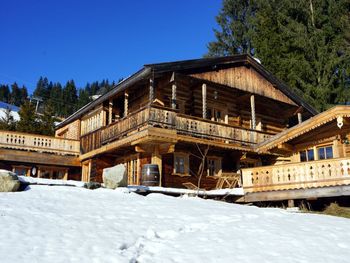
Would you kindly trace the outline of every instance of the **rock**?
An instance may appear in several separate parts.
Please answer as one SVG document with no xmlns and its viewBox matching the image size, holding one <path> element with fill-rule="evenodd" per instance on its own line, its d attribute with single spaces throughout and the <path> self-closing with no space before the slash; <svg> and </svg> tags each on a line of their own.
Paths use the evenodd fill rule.
<svg viewBox="0 0 350 263">
<path fill-rule="evenodd" d="M 103 182 L 105 187 L 110 189 L 114 189 L 118 187 L 126 187 L 127 185 L 127 176 L 126 169 L 125 165 L 121 164 L 108 168 L 103 169 Z"/>
<path fill-rule="evenodd" d="M 87 182 L 89 183 L 85 183 L 84 186 L 86 188 L 92 190 L 97 189 L 101 187 L 101 184 L 97 182 Z"/>
<path fill-rule="evenodd" d="M 14 192 L 18 190 L 20 186 L 20 182 L 16 174 L 10 171 L 4 170 L 0 170 L 0 192 Z"/>
</svg>

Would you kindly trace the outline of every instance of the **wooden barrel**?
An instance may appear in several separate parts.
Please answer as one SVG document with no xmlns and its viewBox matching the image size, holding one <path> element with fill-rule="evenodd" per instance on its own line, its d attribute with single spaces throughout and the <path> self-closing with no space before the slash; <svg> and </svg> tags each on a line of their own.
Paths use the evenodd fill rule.
<svg viewBox="0 0 350 263">
<path fill-rule="evenodd" d="M 158 165 L 156 164 L 146 164 L 142 166 L 141 183 L 141 185 L 150 186 L 159 186 L 159 180 L 160 178 Z"/>
</svg>

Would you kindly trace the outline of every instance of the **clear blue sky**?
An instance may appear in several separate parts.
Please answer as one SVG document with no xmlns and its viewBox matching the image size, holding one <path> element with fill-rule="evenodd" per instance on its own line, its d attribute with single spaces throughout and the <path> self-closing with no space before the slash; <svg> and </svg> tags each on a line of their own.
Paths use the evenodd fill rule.
<svg viewBox="0 0 350 263">
<path fill-rule="evenodd" d="M 80 88 L 88 82 L 105 79 L 116 80 L 122 77 L 127 77 L 145 64 L 202 57 L 206 52 L 208 42 L 214 39 L 213 28 L 217 27 L 215 17 L 221 8 L 221 0 L 114 0 L 21 0 L 0 0 L 0 83 L 17 83 L 26 85 L 31 93 L 40 76 L 46 76 L 51 81 L 64 83 L 70 79 L 74 79 Z"/>
</svg>

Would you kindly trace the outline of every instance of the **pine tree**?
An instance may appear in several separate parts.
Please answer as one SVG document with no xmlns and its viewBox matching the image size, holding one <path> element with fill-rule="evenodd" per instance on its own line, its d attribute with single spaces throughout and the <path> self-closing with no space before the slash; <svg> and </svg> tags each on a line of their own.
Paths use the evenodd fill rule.
<svg viewBox="0 0 350 263">
<path fill-rule="evenodd" d="M 25 86 L 21 86 L 23 87 L 20 90 L 20 98 L 19 105 L 22 105 L 28 98 L 28 92 L 26 87 Z"/>
<path fill-rule="evenodd" d="M 52 105 L 49 103 L 47 103 L 44 108 L 44 112 L 43 113 L 40 117 L 40 131 L 39 129 L 40 134 L 50 136 L 54 136 L 55 132 L 55 122 L 56 118 L 54 116 L 54 111 Z"/>
<path fill-rule="evenodd" d="M 4 113 L 5 114 L 4 116 L 0 118 L 0 130 L 7 130 L 12 131 L 16 129 L 16 123 L 12 114 L 11 109 L 7 107 Z"/>
<path fill-rule="evenodd" d="M 18 106 L 20 106 L 21 102 L 21 90 L 18 86 L 16 82 L 14 82 L 11 86 L 11 90 L 9 103 Z"/>
<path fill-rule="evenodd" d="M 19 112 L 20 119 L 17 123 L 16 128 L 17 131 L 32 133 L 37 133 L 40 127 L 36 115 L 35 110 L 35 106 L 31 103 L 29 101 L 25 101 L 21 106 Z"/>
<path fill-rule="evenodd" d="M 323 110 L 336 103 L 349 103 L 350 97 L 350 0 L 297 0 L 293 1 L 285 0 L 259 0 L 245 1 L 223 0 L 223 8 L 217 18 L 217 20 L 223 32 L 216 31 L 217 41 L 209 44 L 209 55 L 230 55 L 243 52 L 255 54 L 266 68 L 301 95 L 319 110 Z M 242 43 L 249 43 L 250 50 L 242 48 Z M 238 34 L 243 27 L 246 33 Z"/>
<path fill-rule="evenodd" d="M 69 80 L 71 81 L 68 81 L 63 89 L 63 99 L 64 103 L 63 110 L 63 114 L 66 118 L 67 117 L 76 111 L 77 107 L 77 90 L 75 84 L 73 80 Z"/>
<path fill-rule="evenodd" d="M 256 1 L 252 0 L 223 0 L 223 6 L 219 14 L 216 18 L 216 20 L 221 30 L 214 30 L 215 34 L 217 40 L 209 43 L 208 46 L 208 52 L 207 56 L 223 56 L 246 53 L 253 54 L 254 50 L 252 44 L 251 35 L 253 32 L 253 25 L 251 21 L 255 14 L 256 10 Z"/>
<path fill-rule="evenodd" d="M 85 89 L 80 89 L 79 91 L 79 95 L 78 99 L 77 106 L 78 109 L 82 107 L 91 101 L 89 94 L 89 91 Z"/>
<path fill-rule="evenodd" d="M 8 103 L 10 98 L 10 90 L 8 85 L 0 85 L 0 101 L 2 101 Z"/>
<path fill-rule="evenodd" d="M 44 99 L 46 99 L 50 97 L 49 82 L 47 78 L 45 77 L 40 77 L 38 81 L 35 89 L 33 93 L 34 96 L 37 97 Z"/>
<path fill-rule="evenodd" d="M 253 42 L 256 48 L 257 55 L 265 66 L 281 79 L 285 81 L 319 110 L 324 110 L 336 103 L 349 101 L 350 97 L 340 98 L 339 94 L 349 96 L 343 92 L 346 88 L 346 81 L 349 77 L 350 57 L 350 43 L 347 35 L 350 29 L 350 2 L 346 0 L 325 0 L 269 1 L 265 0 L 260 3 L 256 18 L 255 27 L 256 33 L 253 38 Z"/>
</svg>

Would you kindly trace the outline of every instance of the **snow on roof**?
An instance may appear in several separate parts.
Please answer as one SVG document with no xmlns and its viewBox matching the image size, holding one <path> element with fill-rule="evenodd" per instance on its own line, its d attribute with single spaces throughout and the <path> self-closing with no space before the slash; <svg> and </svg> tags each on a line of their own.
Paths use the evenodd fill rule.
<svg viewBox="0 0 350 263">
<path fill-rule="evenodd" d="M 20 116 L 19 116 L 18 112 L 14 111 L 11 111 L 10 113 L 14 120 L 14 121 L 18 121 L 20 120 Z M 6 118 L 6 108 L 0 108 L 0 119 Z"/>
<path fill-rule="evenodd" d="M 8 108 L 12 111 L 18 112 L 19 111 L 19 107 L 2 101 L 0 101 L 0 108 L 2 109 L 6 109 Z"/>
</svg>

